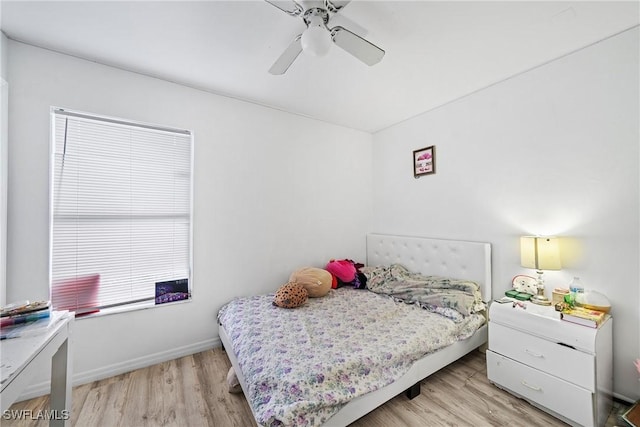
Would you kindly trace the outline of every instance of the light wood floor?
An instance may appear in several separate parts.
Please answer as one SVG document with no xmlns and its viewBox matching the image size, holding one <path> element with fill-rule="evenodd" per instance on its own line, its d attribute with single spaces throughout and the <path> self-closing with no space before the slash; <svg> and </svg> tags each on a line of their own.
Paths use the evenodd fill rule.
<svg viewBox="0 0 640 427">
<path fill-rule="evenodd" d="M 99 381 L 75 387 L 73 393 L 72 425 L 79 427 L 195 426 L 234 427 L 256 426 L 249 407 L 242 394 L 230 394 L 227 390 L 226 375 L 230 365 L 224 349 L 214 349 Z M 401 394 L 351 425 L 352 427 L 429 426 L 561 426 L 565 424 L 489 383 L 487 379 L 484 352 L 475 351 L 424 380 L 421 385 L 421 394 L 411 401 Z M 34 414 L 49 407 L 48 396 L 15 403 L 10 410 L 27 410 Z M 8 420 L 0 419 L 3 427 L 47 426 L 47 422 L 42 420 Z M 612 416 L 608 425 L 615 425 L 616 417 Z"/>
</svg>

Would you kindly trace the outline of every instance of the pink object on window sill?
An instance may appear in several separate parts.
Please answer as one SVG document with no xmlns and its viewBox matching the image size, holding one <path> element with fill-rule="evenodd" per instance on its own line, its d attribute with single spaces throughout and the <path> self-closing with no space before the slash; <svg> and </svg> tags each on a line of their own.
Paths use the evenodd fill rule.
<svg viewBox="0 0 640 427">
<path fill-rule="evenodd" d="M 51 292 L 51 297 L 52 305 L 55 310 L 65 310 L 74 311 L 78 317 L 100 311 L 98 297 L 100 278 L 99 274 L 93 275 L 78 277 L 71 279 L 63 280 L 53 284 Z"/>
</svg>

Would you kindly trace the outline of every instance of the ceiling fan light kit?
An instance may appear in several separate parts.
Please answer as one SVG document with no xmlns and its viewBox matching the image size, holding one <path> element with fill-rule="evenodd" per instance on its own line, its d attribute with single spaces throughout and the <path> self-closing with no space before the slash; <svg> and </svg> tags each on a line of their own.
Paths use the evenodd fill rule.
<svg viewBox="0 0 640 427">
<path fill-rule="evenodd" d="M 300 42 L 303 50 L 306 54 L 318 57 L 325 56 L 329 51 L 333 42 L 331 35 L 326 26 L 328 19 L 328 14 L 326 10 L 317 8 L 313 8 L 306 11 L 303 18 L 308 28 L 302 33 Z"/>
<path fill-rule="evenodd" d="M 329 51 L 333 43 L 366 64 L 371 66 L 379 62 L 385 54 L 384 50 L 349 30 L 341 26 L 328 27 L 332 14 L 336 14 L 351 1 L 349 0 L 336 1 L 324 0 L 324 8 L 315 7 L 306 9 L 295 0 L 291 0 L 292 8 L 282 8 L 281 3 L 274 0 L 264 0 L 290 16 L 300 17 L 308 28 L 302 33 L 297 35 L 268 71 L 272 74 L 281 75 L 285 73 L 302 51 L 311 56 L 325 56 Z"/>
<path fill-rule="evenodd" d="M 330 34 L 326 31 L 319 27 L 315 26 L 311 27 L 304 31 L 301 37 L 301 44 L 304 52 L 313 56 L 319 57 L 326 56 L 330 49 L 332 44 L 332 40 Z"/>
</svg>

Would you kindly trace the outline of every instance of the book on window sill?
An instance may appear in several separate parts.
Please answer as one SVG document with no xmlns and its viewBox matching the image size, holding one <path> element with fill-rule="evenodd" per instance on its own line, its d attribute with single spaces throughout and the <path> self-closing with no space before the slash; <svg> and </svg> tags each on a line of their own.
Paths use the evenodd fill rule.
<svg viewBox="0 0 640 427">
<path fill-rule="evenodd" d="M 561 312 L 561 319 L 570 322 L 594 328 L 598 328 L 607 317 L 606 313 L 600 311 L 588 309 L 580 307 L 575 307 L 566 309 Z"/>
</svg>

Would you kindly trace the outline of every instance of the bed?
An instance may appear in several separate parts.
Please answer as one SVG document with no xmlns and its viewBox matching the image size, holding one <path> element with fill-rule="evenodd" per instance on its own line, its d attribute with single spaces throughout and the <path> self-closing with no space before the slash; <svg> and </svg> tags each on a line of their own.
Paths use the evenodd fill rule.
<svg viewBox="0 0 640 427">
<path fill-rule="evenodd" d="M 296 309 L 266 308 L 267 312 L 260 312 L 260 307 L 268 307 L 272 294 L 235 299 L 223 307 L 218 315 L 220 338 L 258 425 L 313 425 L 346 426 L 402 392 L 411 399 L 420 393 L 420 381 L 487 342 L 486 311 L 456 317 L 447 309 L 421 304 L 408 304 L 395 296 L 345 287 L 333 290 L 323 298 L 312 298 L 302 307 Z M 370 234 L 366 236 L 366 266 L 376 273 L 375 265 L 385 269 L 404 269 L 417 274 L 455 279 L 446 283 L 475 282 L 484 302 L 491 300 L 491 247 L 489 243 L 434 239 L 419 237 Z M 408 347 L 407 354 L 398 355 L 393 352 L 402 345 Z M 430 331 L 449 331 L 449 335 L 443 338 Z M 331 401 L 331 405 L 317 401 L 316 396 Z M 362 308 L 364 312 L 349 312 L 354 307 Z M 387 306 L 391 311 L 381 311 Z"/>
</svg>

